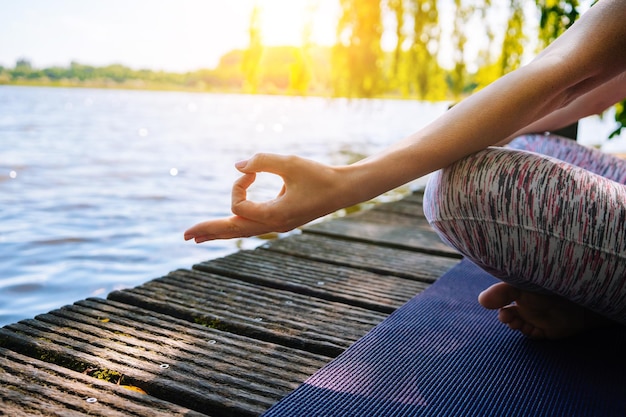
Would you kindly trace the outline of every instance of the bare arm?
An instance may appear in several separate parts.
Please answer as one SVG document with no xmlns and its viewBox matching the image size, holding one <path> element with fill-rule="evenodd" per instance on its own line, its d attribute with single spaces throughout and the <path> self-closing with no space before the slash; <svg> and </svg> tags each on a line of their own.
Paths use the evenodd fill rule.
<svg viewBox="0 0 626 417">
<path fill-rule="evenodd" d="M 533 123 L 526 126 L 509 137 L 505 140 L 499 143 L 499 145 L 504 145 L 520 135 L 531 133 L 538 133 L 560 129 L 574 123 L 583 118 L 588 116 L 601 114 L 608 108 L 626 97 L 626 71 L 622 73 L 605 83 L 591 91 L 577 98 L 568 105 L 553 112 Z"/>
<path fill-rule="evenodd" d="M 576 104 L 577 100 L 615 78 L 626 70 L 626 0 L 602 0 L 595 5 L 564 34 L 541 53 L 533 62 L 505 76 L 457 105 L 426 127 L 377 155 L 365 159 L 353 165 L 333 167 L 296 157 L 260 154 L 236 166 L 245 175 L 233 186 L 232 205 L 233 217 L 207 221 L 190 228 L 185 234 L 186 239 L 199 241 L 255 235 L 271 231 L 286 231 L 341 208 L 367 200 L 407 182 L 450 164 L 472 153 L 498 143 L 547 117 Z M 260 203 L 247 200 L 246 190 L 254 180 L 256 172 L 272 172 L 284 178 L 284 187 L 275 199 Z"/>
</svg>

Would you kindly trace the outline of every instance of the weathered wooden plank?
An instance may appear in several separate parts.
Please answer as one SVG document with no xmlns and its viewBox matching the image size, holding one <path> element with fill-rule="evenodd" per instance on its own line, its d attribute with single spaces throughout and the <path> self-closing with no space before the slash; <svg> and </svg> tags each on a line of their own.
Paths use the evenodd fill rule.
<svg viewBox="0 0 626 417">
<path fill-rule="evenodd" d="M 442 256 L 447 256 L 460 259 L 462 255 L 441 241 L 439 237 L 432 229 L 425 219 L 411 218 L 407 216 L 383 213 L 370 210 L 365 212 L 327 222 L 318 223 L 305 228 L 303 233 L 313 233 L 355 240 L 361 242 L 374 243 L 380 245 Z"/>
<path fill-rule="evenodd" d="M 401 188 L 394 190 L 394 192 L 382 195 L 372 201 L 376 203 L 381 206 L 385 205 L 390 206 L 395 204 L 398 202 L 409 202 L 413 204 L 422 205 L 426 185 L 422 184 L 423 185 L 416 185 L 416 189 L 410 190 Z"/>
<path fill-rule="evenodd" d="M 380 205 L 373 208 L 372 211 L 377 212 L 397 214 L 420 219 L 425 218 L 422 205 L 412 201 L 401 200 L 396 202 L 385 204 Z"/>
<path fill-rule="evenodd" d="M 380 274 L 386 274 L 431 283 L 453 266 L 459 263 L 457 259 L 421 253 L 413 250 L 407 250 L 336 238 L 334 237 L 308 233 L 293 235 L 286 239 L 278 239 L 265 244 L 259 249 L 265 249 L 271 251 L 323 262 L 374 272 Z"/>
<path fill-rule="evenodd" d="M 424 189 L 423 187 L 422 189 L 418 189 L 399 200 L 401 202 L 411 203 L 421 205 L 423 205 Z"/>
<path fill-rule="evenodd" d="M 1 345 L 68 368 L 93 375 L 107 376 L 114 383 L 120 382 L 139 387 L 153 396 L 200 412 L 218 416 L 250 416 L 259 414 L 297 386 L 308 376 L 324 364 L 327 358 L 223 332 L 144 310 L 110 301 L 91 299 L 0 329 L 0 341 Z"/>
<path fill-rule="evenodd" d="M 374 209 L 372 210 L 366 210 L 343 218 L 340 220 L 351 221 L 361 223 L 372 223 L 384 225 L 391 225 L 407 227 L 413 230 L 431 232 L 440 240 L 428 222 L 425 218 L 406 215 L 404 214 L 389 210 L 382 210 Z M 390 206 L 394 206 L 400 202 L 390 204 Z"/>
<path fill-rule="evenodd" d="M 196 271 L 179 270 L 136 288 L 113 292 L 109 295 L 111 299 L 227 331 L 332 357 L 337 355 L 385 318 L 385 314 L 361 308 L 314 298 L 287 291 L 269 288 L 218 275 Z"/>
<path fill-rule="evenodd" d="M 126 417 L 130 416 L 147 417 L 158 417 L 183 416 L 195 417 L 208 416 L 154 397 L 134 391 L 122 385 L 113 384 L 54 364 L 48 363 L 7 350 L 0 348 L 0 414 L 13 417 L 28 416 L 79 416 Z"/>
<path fill-rule="evenodd" d="M 194 269 L 227 276 L 269 287 L 287 290 L 327 300 L 340 302 L 389 314 L 426 288 L 427 284 L 390 275 L 385 275 L 308 259 L 304 259 L 280 253 L 257 250 L 252 251 L 241 251 L 233 255 L 195 265 Z"/>
<path fill-rule="evenodd" d="M 225 392 L 230 382 L 227 378 L 209 383 L 198 374 L 187 375 L 194 371 L 185 365 L 182 370 L 183 374 L 177 369 L 161 369 L 159 362 L 152 362 L 141 357 L 122 355 L 120 364 L 118 360 L 119 352 L 99 346 L 91 346 L 87 343 L 73 340 L 78 334 L 73 330 L 66 335 L 67 329 L 49 329 L 44 322 L 28 320 L 0 329 L 0 337 L 8 341 L 8 347 L 32 355 L 41 355 L 46 360 L 51 360 L 63 366 L 87 370 L 94 369 L 107 375 L 124 375 L 124 380 L 135 386 L 146 387 L 150 386 L 148 392 L 156 397 L 169 396 L 177 399 L 178 404 L 205 412 L 214 412 L 219 415 L 254 415 L 259 413 L 251 413 L 250 408 L 259 411 L 267 407 L 257 395 L 242 402 L 240 397 L 233 401 L 230 395 L 218 395 L 219 391 Z M 240 391 L 242 387 L 232 386 L 232 391 Z M 206 404 L 212 405 L 205 410 Z"/>
<path fill-rule="evenodd" d="M 270 243 L 257 250 L 241 252 L 222 259 L 199 264 L 194 271 L 181 270 L 132 289 L 112 293 L 108 300 L 90 299 L 0 329 L 0 415 L 103 415 L 157 416 L 166 415 L 253 416 L 263 412 L 386 317 L 391 312 L 455 264 L 459 255 L 442 243 L 423 217 L 421 192 L 394 203 L 381 205 L 358 214 L 305 228 L 304 233 Z M 124 384 L 139 387 L 148 393 L 142 394 L 122 388 Z M 85 398 L 97 398 L 97 402 L 87 402 Z"/>
</svg>

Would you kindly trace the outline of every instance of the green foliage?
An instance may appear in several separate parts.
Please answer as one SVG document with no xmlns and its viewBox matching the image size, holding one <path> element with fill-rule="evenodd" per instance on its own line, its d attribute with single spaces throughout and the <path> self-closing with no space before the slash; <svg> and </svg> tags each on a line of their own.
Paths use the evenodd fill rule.
<svg viewBox="0 0 626 417">
<path fill-rule="evenodd" d="M 617 126 L 615 130 L 610 134 L 609 139 L 613 138 L 619 135 L 626 126 L 626 99 L 615 106 L 615 119 Z"/>
<path fill-rule="evenodd" d="M 259 66 L 263 56 L 263 49 L 261 31 L 261 10 L 257 4 L 255 4 L 250 18 L 249 35 L 249 44 L 248 48 L 245 52 L 242 67 L 245 78 L 245 90 L 251 93 L 255 93 L 258 91 L 259 81 Z"/>
<path fill-rule="evenodd" d="M 105 369 L 98 369 L 91 372 L 90 375 L 98 379 L 117 384 L 120 384 L 123 378 L 122 374 L 116 371 Z"/>
<path fill-rule="evenodd" d="M 539 31 L 539 39 L 542 43 L 542 48 L 551 43 L 576 21 L 580 15 L 579 8 L 579 4 L 578 0 L 535 0 L 540 12 Z"/>
<path fill-rule="evenodd" d="M 524 25 L 523 0 L 510 0 L 510 15 L 504 37 L 502 48 L 502 53 L 500 59 L 500 76 L 518 68 L 521 64 L 522 57 L 524 50 L 524 41 L 525 39 L 523 31 Z"/>
<path fill-rule="evenodd" d="M 306 89 L 309 77 L 300 48 L 289 46 L 267 48 L 264 53 L 262 59 L 259 63 L 258 74 L 258 84 L 262 87 L 262 91 L 273 93 L 285 92 L 291 89 Z"/>
<path fill-rule="evenodd" d="M 289 66 L 289 91 L 299 95 L 306 95 L 308 91 L 312 75 L 310 65 L 306 51 L 302 48 L 298 48 L 293 51 L 294 61 Z"/>
<path fill-rule="evenodd" d="M 412 0 L 410 10 L 413 14 L 413 29 L 410 53 L 410 69 L 412 75 L 409 79 L 410 90 L 420 99 L 444 99 L 446 95 L 440 96 L 441 91 L 446 88 L 445 81 L 445 75 L 437 59 L 437 52 L 440 42 L 440 35 L 439 14 L 437 0 Z"/>
<path fill-rule="evenodd" d="M 396 45 L 394 51 L 393 63 L 391 72 L 393 77 L 398 77 L 402 60 L 403 51 L 402 48 L 406 37 L 404 32 L 405 16 L 405 6 L 403 0 L 387 0 L 387 6 L 394 15 L 396 22 L 396 28 L 395 32 L 396 38 Z"/>
<path fill-rule="evenodd" d="M 455 99 L 459 99 L 465 90 L 467 78 L 468 78 L 466 61 L 464 56 L 465 46 L 469 35 L 463 30 L 465 22 L 469 19 L 474 10 L 472 6 L 461 0 L 454 0 L 455 11 L 454 22 L 454 26 L 452 34 L 453 52 L 453 59 L 454 65 L 452 70 L 447 77 L 450 91 Z"/>
<path fill-rule="evenodd" d="M 335 95 L 345 95 L 349 97 L 374 97 L 382 92 L 383 83 L 381 66 L 383 56 L 380 42 L 383 31 L 380 0 L 340 0 L 342 11 L 337 30 L 338 40 L 333 50 L 333 83 Z"/>
<path fill-rule="evenodd" d="M 173 73 L 143 69 L 137 70 L 118 64 L 96 67 L 73 62 L 67 67 L 53 67 L 38 69 L 22 64 L 13 69 L 9 68 L 0 69 L 0 84 L 46 85 L 71 87 L 76 86 L 87 87 L 143 89 L 169 89 L 198 91 L 251 92 L 249 81 L 243 71 L 246 51 L 234 50 L 222 56 L 216 68 L 199 70 L 185 73 Z M 305 51 L 302 47 L 266 47 L 256 68 L 254 90 L 259 93 L 270 94 L 290 93 L 302 95 L 312 93 L 327 94 L 330 87 L 330 49 L 312 46 Z"/>
</svg>

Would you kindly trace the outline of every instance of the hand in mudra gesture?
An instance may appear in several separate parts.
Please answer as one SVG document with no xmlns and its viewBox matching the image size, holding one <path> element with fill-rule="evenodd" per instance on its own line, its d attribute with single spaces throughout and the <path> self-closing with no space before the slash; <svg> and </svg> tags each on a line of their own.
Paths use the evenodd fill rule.
<svg viewBox="0 0 626 417">
<path fill-rule="evenodd" d="M 231 209 L 234 216 L 211 220 L 196 224 L 184 233 L 185 240 L 194 239 L 196 243 L 212 240 L 254 236 L 271 232 L 286 232 L 342 207 L 340 169 L 299 157 L 270 154 L 257 154 L 246 161 L 238 162 L 235 166 L 243 175 L 233 184 Z M 274 199 L 262 202 L 248 201 L 247 190 L 256 180 L 256 174 L 262 172 L 275 174 L 283 178 L 283 187 Z"/>
</svg>

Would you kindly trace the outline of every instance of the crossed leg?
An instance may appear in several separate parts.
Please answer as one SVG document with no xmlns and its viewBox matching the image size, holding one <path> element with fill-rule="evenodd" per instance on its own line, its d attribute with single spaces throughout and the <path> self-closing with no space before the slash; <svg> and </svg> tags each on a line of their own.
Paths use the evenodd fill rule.
<svg viewBox="0 0 626 417">
<path fill-rule="evenodd" d="M 513 143 L 513 147 L 520 145 L 564 159 L 575 157 L 577 163 L 589 165 L 582 168 L 534 153 L 500 148 L 491 148 L 466 158 L 432 176 L 425 197 L 425 212 L 433 226 L 445 240 L 477 264 L 503 281 L 484 291 L 478 301 L 485 307 L 499 310 L 499 320 L 529 337 L 554 339 L 570 336 L 588 327 L 601 325 L 616 320 L 626 324 L 626 187 L 593 172 L 601 173 L 620 181 L 626 180 L 626 163 L 601 153 L 581 147 L 574 142 L 538 136 L 521 138 Z"/>
</svg>

